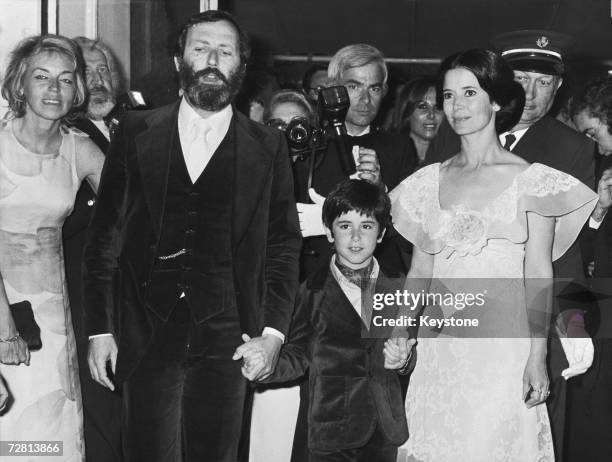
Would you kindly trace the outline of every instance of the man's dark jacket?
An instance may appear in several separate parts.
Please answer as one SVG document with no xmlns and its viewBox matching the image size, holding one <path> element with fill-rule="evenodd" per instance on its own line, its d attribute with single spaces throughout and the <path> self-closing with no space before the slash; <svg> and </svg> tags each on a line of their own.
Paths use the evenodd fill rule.
<svg viewBox="0 0 612 462">
<path fill-rule="evenodd" d="M 103 171 L 98 200 L 90 228 L 90 235 L 85 254 L 85 273 L 84 277 L 87 333 L 91 335 L 111 332 L 117 337 L 119 351 L 116 369 L 116 379 L 121 382 L 133 371 L 146 349 L 152 334 L 152 311 L 149 306 L 151 273 L 157 256 L 167 187 L 171 148 L 179 135 L 177 121 L 179 102 L 151 111 L 143 111 L 127 114 L 114 135 Z M 242 331 L 257 337 L 266 325 L 283 333 L 287 332 L 293 307 L 298 275 L 298 256 L 301 242 L 288 153 L 284 139 L 279 131 L 256 124 L 234 110 L 229 130 L 234 130 L 235 157 L 231 221 L 231 246 L 235 293 Z"/>
<path fill-rule="evenodd" d="M 283 346 L 275 372 L 266 382 L 283 383 L 297 379 L 308 372 L 309 405 L 307 410 L 308 434 L 308 448 L 322 450 L 336 450 L 364 447 L 378 426 L 389 442 L 399 446 L 408 438 L 404 401 L 397 372 L 384 368 L 383 346 L 387 338 L 391 336 L 392 329 L 371 326 L 370 331 L 366 332 L 364 323 L 351 304 L 332 274 L 328 264 L 319 270 L 300 286 L 296 302 L 296 307 L 287 343 Z M 376 293 L 393 293 L 403 287 L 404 277 L 389 278 L 381 271 L 376 283 Z M 387 318 L 396 316 L 386 311 L 373 311 L 373 316 L 382 315 Z M 417 356 L 413 353 L 409 369 L 413 368 Z M 299 419 L 305 418 L 301 406 Z"/>
<path fill-rule="evenodd" d="M 121 442 L 120 438 L 121 422 L 121 395 L 116 391 L 112 391 L 100 385 L 91 378 L 87 361 L 88 339 L 85 332 L 82 281 L 83 267 L 82 262 L 88 227 L 96 199 L 95 193 L 89 184 L 84 180 L 77 193 L 72 213 L 66 220 L 63 227 L 63 240 L 66 278 L 73 326 L 76 340 L 83 407 L 84 431 L 86 446 L 86 457 L 88 462 L 120 462 L 121 458 Z M 110 142 L 88 118 L 82 117 L 77 119 L 73 126 L 87 134 L 104 154 Z"/>
</svg>

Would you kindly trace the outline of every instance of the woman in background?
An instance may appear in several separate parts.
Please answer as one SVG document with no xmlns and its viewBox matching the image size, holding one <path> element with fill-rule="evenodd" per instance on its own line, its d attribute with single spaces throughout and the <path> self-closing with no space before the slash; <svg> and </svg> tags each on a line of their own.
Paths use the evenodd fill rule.
<svg viewBox="0 0 612 462">
<path fill-rule="evenodd" d="M 408 133 L 413 141 L 417 152 L 419 163 L 422 164 L 430 143 L 436 136 L 444 117 L 442 111 L 437 108 L 436 95 L 436 81 L 434 77 L 424 76 L 412 80 L 406 83 L 397 93 L 388 130 L 393 132 Z"/>
<path fill-rule="evenodd" d="M 86 100 L 83 59 L 77 45 L 71 40 L 54 34 L 26 38 L 13 50 L 2 87 L 2 96 L 9 102 L 10 116 L 0 124 L 0 271 L 9 303 L 27 300 L 31 303 L 35 320 L 40 327 L 42 348 L 31 353 L 29 367 L 0 365 L 0 372 L 8 384 L 13 398 L 11 405 L 0 417 L 0 434 L 3 440 L 63 441 L 63 457 L 44 457 L 45 461 L 81 462 L 85 460 L 82 423 L 82 411 L 74 335 L 72 328 L 63 267 L 62 226 L 65 218 L 71 212 L 76 194 L 82 181 L 87 180 L 96 191 L 104 156 L 87 136 L 66 127 L 63 122 L 77 112 Z"/>
</svg>

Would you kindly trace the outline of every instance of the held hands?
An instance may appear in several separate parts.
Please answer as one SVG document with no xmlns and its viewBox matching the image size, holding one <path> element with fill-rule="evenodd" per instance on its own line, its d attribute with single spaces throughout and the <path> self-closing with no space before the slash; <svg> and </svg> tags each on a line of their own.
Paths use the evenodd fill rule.
<svg viewBox="0 0 612 462">
<path fill-rule="evenodd" d="M 545 357 L 541 355 L 537 356 L 530 355 L 525 368 L 523 379 L 523 400 L 528 409 L 532 407 L 545 402 L 549 395 L 549 381 L 546 370 Z"/>
<path fill-rule="evenodd" d="M 246 333 L 242 335 L 242 339 L 245 343 L 239 346 L 231 359 L 236 360 L 243 359 L 243 364 L 241 370 L 244 377 L 251 381 L 259 381 L 264 380 L 270 376 L 275 369 L 282 343 L 281 339 L 273 335 L 268 334 L 253 338 L 251 339 Z"/>
<path fill-rule="evenodd" d="M 325 234 L 325 230 L 322 219 L 322 209 L 325 198 L 317 193 L 313 188 L 309 188 L 309 197 L 314 202 L 313 204 L 297 203 L 297 208 L 301 233 L 303 237 L 319 236 Z"/>
<path fill-rule="evenodd" d="M 413 347 L 416 343 L 416 339 L 413 338 L 398 337 L 394 338 L 391 338 L 386 341 L 383 348 L 384 362 L 384 368 L 393 370 L 404 369 L 407 365 L 411 356 Z"/>
<path fill-rule="evenodd" d="M 353 153 L 358 171 L 350 177 L 365 180 L 378 186 L 383 186 L 382 180 L 380 174 L 380 166 L 376 151 L 372 149 L 357 146 L 353 146 Z"/>
<path fill-rule="evenodd" d="M 87 360 L 92 378 L 101 385 L 114 391 L 115 387 L 109 378 L 106 369 L 107 362 L 111 361 L 111 369 L 114 375 L 116 366 L 117 354 L 117 347 L 113 336 L 110 335 L 91 338 L 89 342 L 88 355 Z"/>
</svg>

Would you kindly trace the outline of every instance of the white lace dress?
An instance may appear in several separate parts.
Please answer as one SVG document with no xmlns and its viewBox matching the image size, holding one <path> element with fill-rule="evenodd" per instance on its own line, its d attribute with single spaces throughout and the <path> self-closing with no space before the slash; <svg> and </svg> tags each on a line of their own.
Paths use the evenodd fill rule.
<svg viewBox="0 0 612 462">
<path fill-rule="evenodd" d="M 433 279 L 452 292 L 476 292 L 484 287 L 489 289 L 484 306 L 478 307 L 480 320 L 501 320 L 495 335 L 478 338 L 478 329 L 473 336 L 444 328 L 439 332 L 420 328 L 417 365 L 410 379 L 406 407 L 410 437 L 399 450 L 398 462 L 472 462 L 487 461 L 554 462 L 550 425 L 545 404 L 527 410 L 522 397 L 522 378 L 531 343 L 527 335 L 510 334 L 505 325 L 514 322 L 515 327 L 526 328 L 524 282 L 524 250 L 528 235 L 526 211 L 556 217 L 553 260 L 559 258 L 573 242 L 595 205 L 597 195 L 573 177 L 540 164 L 533 164 L 516 176 L 511 185 L 478 212 L 462 205 L 449 210 L 441 209 L 439 201 L 439 164 L 434 164 L 417 171 L 391 192 L 394 225 L 403 236 L 423 251 L 434 255 Z M 461 317 L 460 306 L 427 307 L 438 310 L 441 318 Z"/>
</svg>

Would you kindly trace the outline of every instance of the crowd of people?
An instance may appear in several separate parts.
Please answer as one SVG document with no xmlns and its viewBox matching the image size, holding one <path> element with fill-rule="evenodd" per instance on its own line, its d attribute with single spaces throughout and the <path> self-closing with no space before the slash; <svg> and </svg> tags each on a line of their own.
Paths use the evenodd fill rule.
<svg viewBox="0 0 612 462">
<path fill-rule="evenodd" d="M 244 82 L 251 49 L 246 31 L 226 11 L 210 10 L 190 17 L 179 32 L 173 58 L 182 91 L 172 105 L 113 116 L 123 85 L 111 50 L 100 41 L 51 35 L 28 37 L 13 49 L 1 90 L 10 107 L 0 125 L 0 436 L 8 442 L 61 442 L 61 454 L 30 453 L 27 459 L 77 462 L 306 461 L 472 462 L 481 461 L 609 461 L 612 457 L 612 356 L 609 279 L 612 275 L 612 155 L 612 77 L 588 82 L 569 104 L 570 127 L 548 115 L 565 75 L 565 36 L 551 31 L 519 31 L 495 37 L 496 51 L 475 48 L 447 57 L 436 75 L 413 78 L 390 94 L 384 54 L 370 44 L 352 44 L 337 50 L 327 67 L 314 66 L 305 74 L 301 88 L 266 87 L 238 110 L 235 102 Z M 399 293 L 453 295 L 454 303 L 387 303 L 382 310 L 372 302 Z M 479 293 L 484 298 L 476 311 L 459 304 L 458 295 Z M 322 109 L 334 87 L 333 121 Z M 383 98 L 394 98 L 387 114 L 381 114 Z M 473 317 L 478 330 L 460 328 Z"/>
</svg>

